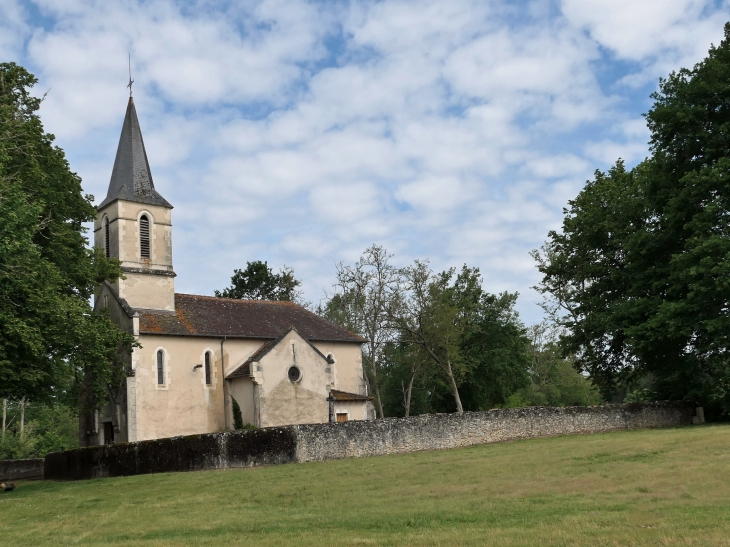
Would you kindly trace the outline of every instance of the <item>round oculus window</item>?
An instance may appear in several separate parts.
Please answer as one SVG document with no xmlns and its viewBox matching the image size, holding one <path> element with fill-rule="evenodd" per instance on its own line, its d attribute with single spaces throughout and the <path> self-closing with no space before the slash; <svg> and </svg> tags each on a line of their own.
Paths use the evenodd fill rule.
<svg viewBox="0 0 730 547">
<path fill-rule="evenodd" d="M 298 382 L 301 378 L 301 370 L 297 367 L 295 366 L 291 366 L 288 370 L 288 378 L 292 383 Z"/>
</svg>

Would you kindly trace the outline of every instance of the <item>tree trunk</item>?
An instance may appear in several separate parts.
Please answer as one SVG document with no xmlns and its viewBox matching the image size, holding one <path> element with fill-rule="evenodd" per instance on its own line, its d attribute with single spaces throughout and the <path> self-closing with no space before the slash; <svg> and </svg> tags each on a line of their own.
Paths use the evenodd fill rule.
<svg viewBox="0 0 730 547">
<path fill-rule="evenodd" d="M 379 416 L 380 419 L 384 418 L 384 414 L 377 376 L 375 352 L 374 344 L 370 342 L 370 373 L 372 380 L 371 384 L 371 388 L 374 388 L 375 396 L 377 400 Z"/>
<path fill-rule="evenodd" d="M 409 417 L 410 413 L 410 409 L 412 396 L 412 391 L 415 375 L 415 371 L 412 369 L 411 373 L 408 387 L 405 394 L 405 417 Z"/>
<path fill-rule="evenodd" d="M 453 373 L 450 361 L 446 361 L 446 370 L 455 400 L 457 408 L 457 412 L 460 414 L 463 414 L 463 409 L 459 394 L 458 389 Z"/>
<path fill-rule="evenodd" d="M 383 408 L 380 393 L 379 387 L 377 382 L 378 381 L 374 382 L 377 401 L 378 403 L 378 411 L 381 419 L 384 418 Z"/>
<path fill-rule="evenodd" d="M 25 398 L 24 396 L 21 400 L 20 405 L 21 410 L 20 431 L 20 441 L 23 442 L 24 440 L 24 425 L 25 403 Z"/>
<path fill-rule="evenodd" d="M 2 441 L 4 444 L 6 428 L 7 406 L 7 398 L 3 398 L 3 405 L 2 426 Z"/>
</svg>

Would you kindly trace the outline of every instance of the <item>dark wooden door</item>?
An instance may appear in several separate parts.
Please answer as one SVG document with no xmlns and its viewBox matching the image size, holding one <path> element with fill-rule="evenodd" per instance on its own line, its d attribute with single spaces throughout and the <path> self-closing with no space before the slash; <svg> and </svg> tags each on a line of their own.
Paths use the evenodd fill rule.
<svg viewBox="0 0 730 547">
<path fill-rule="evenodd" d="M 112 422 L 104 422 L 104 444 L 114 444 L 114 430 Z"/>
</svg>

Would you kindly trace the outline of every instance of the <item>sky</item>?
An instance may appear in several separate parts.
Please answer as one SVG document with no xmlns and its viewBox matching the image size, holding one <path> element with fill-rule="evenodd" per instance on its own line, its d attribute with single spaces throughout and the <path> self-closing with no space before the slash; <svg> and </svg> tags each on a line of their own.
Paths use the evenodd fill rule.
<svg viewBox="0 0 730 547">
<path fill-rule="evenodd" d="M 541 278 L 529 253 L 561 226 L 563 210 L 597 169 L 606 170 L 621 157 L 631 167 L 649 155 L 649 135 L 642 114 L 649 111 L 660 77 L 703 60 L 711 44 L 718 44 L 730 15 L 730 0 L 572 0 L 554 1 L 426 0 L 342 1 L 258 0 L 244 1 L 103 0 L 2 0 L 0 7 L 0 62 L 14 61 L 37 75 L 36 95 L 48 92 L 39 115 L 98 204 L 106 195 L 128 97 L 128 54 L 131 58 L 134 98 L 156 189 L 173 205 L 173 254 L 177 292 L 208 295 L 229 285 L 233 270 L 255 260 L 266 260 L 275 270 L 288 265 L 302 281 L 305 299 L 317 304 L 333 286 L 337 262 L 354 263 L 373 242 L 386 247 L 397 267 L 427 258 L 435 272 L 464 264 L 481 269 L 485 290 L 520 292 L 517 309 L 526 325 L 541 320 L 540 297 L 533 288 Z"/>
</svg>

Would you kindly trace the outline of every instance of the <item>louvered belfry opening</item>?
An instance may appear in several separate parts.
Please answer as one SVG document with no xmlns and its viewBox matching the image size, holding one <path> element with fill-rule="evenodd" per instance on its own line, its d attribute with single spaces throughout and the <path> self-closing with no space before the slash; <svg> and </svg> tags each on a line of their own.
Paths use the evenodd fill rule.
<svg viewBox="0 0 730 547">
<path fill-rule="evenodd" d="M 107 217 L 105 220 L 105 254 L 106 258 L 110 258 L 110 235 L 109 220 Z"/>
<path fill-rule="evenodd" d="M 146 215 L 142 215 L 139 222 L 140 230 L 140 239 L 141 257 L 144 259 L 150 259 L 150 225 L 148 217 Z"/>
</svg>

